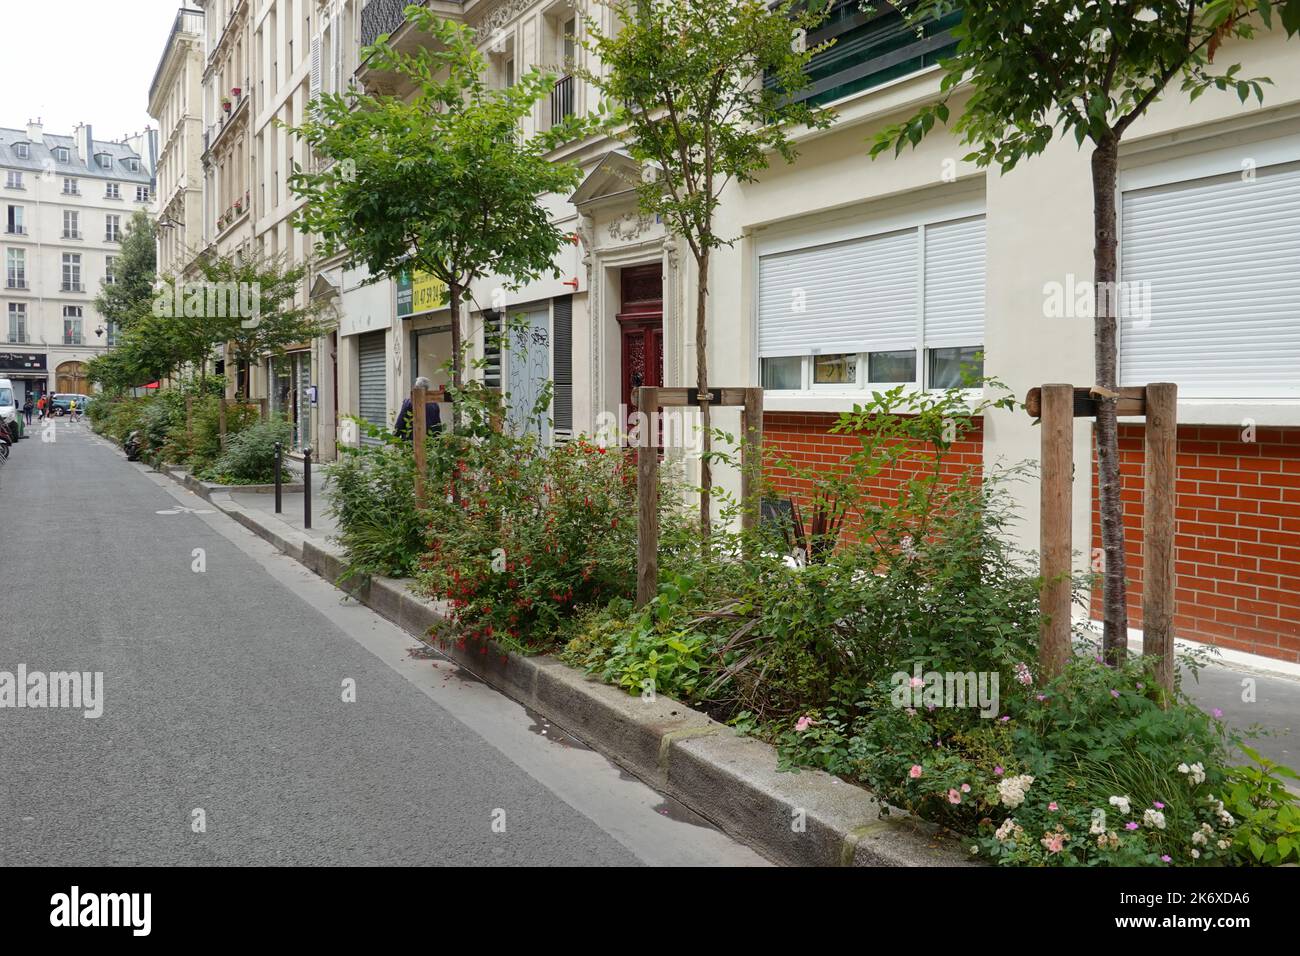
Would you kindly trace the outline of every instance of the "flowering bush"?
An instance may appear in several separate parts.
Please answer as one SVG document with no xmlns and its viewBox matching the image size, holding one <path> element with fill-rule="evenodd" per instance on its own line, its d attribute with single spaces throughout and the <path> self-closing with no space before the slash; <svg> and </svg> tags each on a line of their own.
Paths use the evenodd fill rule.
<svg viewBox="0 0 1300 956">
<path fill-rule="evenodd" d="M 636 543 L 635 467 L 626 456 L 580 439 L 546 449 L 531 436 L 497 435 L 483 441 L 453 441 L 443 453 L 442 481 L 432 499 L 427 518 L 428 550 L 417 578 L 426 594 L 447 600 L 451 608 L 450 633 L 457 639 L 492 638 L 507 646 L 530 650 L 549 641 L 579 606 L 634 595 Z"/>
</svg>

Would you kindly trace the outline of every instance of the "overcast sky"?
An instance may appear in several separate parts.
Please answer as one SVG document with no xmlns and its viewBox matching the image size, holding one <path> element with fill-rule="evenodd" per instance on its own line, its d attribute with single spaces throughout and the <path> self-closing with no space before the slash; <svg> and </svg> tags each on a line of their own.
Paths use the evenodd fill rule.
<svg viewBox="0 0 1300 956">
<path fill-rule="evenodd" d="M 3 11 L 0 33 L 0 126 L 23 129 L 29 119 L 42 118 L 46 134 L 71 134 L 78 123 L 90 123 L 96 139 L 115 140 L 157 124 L 148 115 L 148 91 L 178 9 L 183 5 L 177 0 L 0 0 Z"/>
</svg>

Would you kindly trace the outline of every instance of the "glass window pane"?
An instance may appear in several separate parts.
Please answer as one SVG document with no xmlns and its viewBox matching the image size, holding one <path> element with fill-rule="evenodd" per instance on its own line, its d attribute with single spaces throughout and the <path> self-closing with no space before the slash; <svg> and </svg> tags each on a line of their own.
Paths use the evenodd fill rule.
<svg viewBox="0 0 1300 956">
<path fill-rule="evenodd" d="M 966 386 L 965 376 L 976 378 L 981 377 L 983 373 L 982 347 L 978 346 L 935 349 L 929 350 L 929 387 L 933 389 L 942 389 Z"/>
<path fill-rule="evenodd" d="M 868 362 L 869 382 L 874 383 L 907 383 L 916 381 L 916 350 L 877 352 L 870 353 Z"/>
<path fill-rule="evenodd" d="M 835 384 L 852 386 L 856 385 L 857 373 L 857 355 L 853 354 L 818 355 L 814 359 L 814 384 Z"/>
<path fill-rule="evenodd" d="M 761 359 L 762 377 L 762 385 L 765 389 L 780 390 L 797 390 L 802 388 L 802 367 L 803 359 L 799 357 L 779 357 Z"/>
</svg>

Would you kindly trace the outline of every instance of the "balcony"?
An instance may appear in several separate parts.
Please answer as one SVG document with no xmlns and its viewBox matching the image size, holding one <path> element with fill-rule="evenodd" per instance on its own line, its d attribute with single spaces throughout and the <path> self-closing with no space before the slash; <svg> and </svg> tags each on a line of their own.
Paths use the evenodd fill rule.
<svg viewBox="0 0 1300 956">
<path fill-rule="evenodd" d="M 575 107 L 575 81 L 573 75 L 567 75 L 558 79 L 550 95 L 551 117 L 551 126 L 557 125 L 565 119 L 574 115 Z"/>
<path fill-rule="evenodd" d="M 6 283 L 6 288 L 13 290 L 25 290 L 29 288 L 24 278 L 21 277 L 17 278 L 9 278 Z"/>
<path fill-rule="evenodd" d="M 863 11 L 861 0 L 837 0 L 821 28 L 809 34 L 806 41 L 809 48 L 834 38 L 830 48 L 814 56 L 808 64 L 809 86 L 796 96 L 812 105 L 821 105 L 910 74 L 937 63 L 955 49 L 956 41 L 951 31 L 961 21 L 961 10 L 954 11 L 941 18 L 925 21 L 918 25 L 908 24 L 900 10 L 914 4 L 915 0 L 878 4 L 869 11 Z"/>
<path fill-rule="evenodd" d="M 11 225 L 6 228 L 6 233 L 10 235 L 24 236 L 28 234 L 26 228 L 21 225 Z"/>
<path fill-rule="evenodd" d="M 80 231 L 74 230 L 69 230 L 65 229 L 62 234 L 62 238 L 66 240 L 81 240 L 82 238 Z"/>
</svg>

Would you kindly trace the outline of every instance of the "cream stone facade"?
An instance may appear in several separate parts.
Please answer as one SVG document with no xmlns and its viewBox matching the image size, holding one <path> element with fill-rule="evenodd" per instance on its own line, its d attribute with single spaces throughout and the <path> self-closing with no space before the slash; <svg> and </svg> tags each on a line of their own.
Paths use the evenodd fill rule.
<svg viewBox="0 0 1300 956">
<path fill-rule="evenodd" d="M 114 281 L 113 268 L 127 224 L 136 210 L 149 210 L 153 194 L 153 170 L 158 146 L 152 130 L 118 141 L 95 140 L 91 126 L 82 124 L 70 135 L 50 134 L 38 120 L 20 128 L 0 128 L 0 245 L 5 271 L 0 293 L 0 377 L 13 379 L 20 397 L 56 391 L 90 393 L 84 363 L 112 345 L 114 331 L 92 305 L 102 283 Z"/>
<path fill-rule="evenodd" d="M 204 49 L 205 30 L 203 10 L 183 9 L 178 11 L 149 91 L 149 113 L 159 123 L 160 143 L 154 216 L 157 228 L 158 274 L 175 277 L 190 277 L 196 252 L 204 246 L 204 133 L 203 78 L 206 60 Z"/>
</svg>

